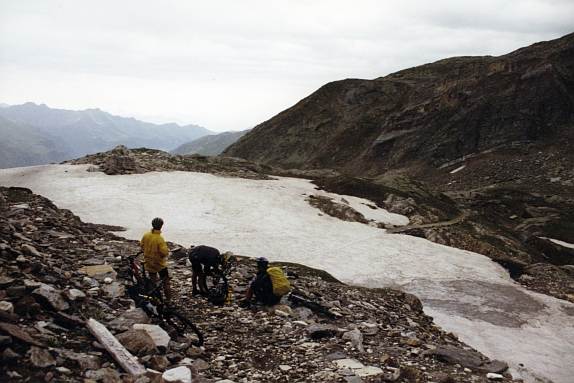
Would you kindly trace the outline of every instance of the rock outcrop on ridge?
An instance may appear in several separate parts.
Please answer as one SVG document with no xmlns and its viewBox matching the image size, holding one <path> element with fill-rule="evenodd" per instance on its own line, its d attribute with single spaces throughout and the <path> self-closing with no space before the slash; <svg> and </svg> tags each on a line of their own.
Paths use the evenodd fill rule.
<svg viewBox="0 0 574 383">
<path fill-rule="evenodd" d="M 433 324 L 432 319 L 424 314 L 419 299 L 396 290 L 355 288 L 341 284 L 325 273 L 295 265 L 286 265 L 291 284 L 301 293 L 328 308 L 337 318 L 332 319 L 286 301 L 270 309 L 240 309 L 237 305 L 256 266 L 248 259 L 242 257 L 231 277 L 235 297 L 230 305 L 216 308 L 202 298 L 192 296 L 190 285 L 191 271 L 181 250 L 174 252 L 170 268 L 176 296 L 176 305 L 200 327 L 206 336 L 205 347 L 198 348 L 191 345 L 191 340 L 167 333 L 141 310 L 136 308 L 126 294 L 126 257 L 137 252 L 137 241 L 125 240 L 109 232 L 118 228 L 84 223 L 69 211 L 59 209 L 48 200 L 23 188 L 0 188 L 0 215 L 4 219 L 0 231 L 0 381 L 129 382 L 285 382 L 289 381 L 322 382 L 485 382 L 491 380 L 512 381 L 503 362 L 489 360 Z M 147 370 L 146 375 L 135 378 L 126 374 L 86 329 L 86 321 L 93 318 L 110 330 Z"/>
<path fill-rule="evenodd" d="M 88 155 L 78 159 L 65 162 L 73 164 L 92 164 L 96 166 L 90 171 L 102 171 L 108 175 L 129 174 L 138 174 L 153 171 L 188 171 L 210 173 L 225 176 L 259 179 L 268 179 L 267 173 L 271 173 L 271 167 L 259 165 L 239 158 L 211 157 L 194 154 L 190 155 L 175 155 L 159 150 L 143 148 L 135 149 L 129 149 L 121 145 L 109 151 Z"/>
</svg>

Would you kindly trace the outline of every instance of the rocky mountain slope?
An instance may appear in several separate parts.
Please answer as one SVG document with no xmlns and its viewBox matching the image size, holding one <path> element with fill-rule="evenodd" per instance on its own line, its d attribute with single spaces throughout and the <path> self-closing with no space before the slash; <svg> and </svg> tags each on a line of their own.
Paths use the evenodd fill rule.
<svg viewBox="0 0 574 383">
<path fill-rule="evenodd" d="M 0 116 L 0 133 L 2 137 L 0 141 L 0 168 L 37 165 L 54 161 L 61 161 L 67 159 L 71 150 L 55 136 L 40 133 L 34 128 L 28 125 L 15 123 Z"/>
<path fill-rule="evenodd" d="M 234 143 L 249 131 L 247 130 L 243 131 L 234 132 L 225 132 L 218 134 L 204 136 L 182 145 L 173 150 L 171 153 L 184 155 L 189 154 L 197 154 L 209 156 L 215 156 L 220 154 L 228 147 Z"/>
<path fill-rule="evenodd" d="M 87 154 L 110 149 L 120 144 L 130 147 L 144 147 L 170 150 L 182 144 L 213 132 L 202 127 L 194 125 L 180 126 L 176 124 L 163 124 L 159 125 L 113 115 L 98 109 L 89 109 L 81 111 L 54 109 L 42 104 L 27 103 L 22 105 L 9 106 L 0 108 L 0 135 L 10 138 L 1 142 L 5 153 L 10 153 L 6 160 L 1 157 L 0 167 L 22 166 L 60 161 L 74 158 Z M 14 138 L 14 128 L 25 132 L 25 137 Z"/>
<path fill-rule="evenodd" d="M 336 313 L 336 320 L 286 301 L 270 310 L 258 308 L 241 309 L 236 305 L 256 267 L 250 260 L 242 258 L 232 275 L 234 299 L 229 306 L 216 307 L 201 298 L 191 296 L 190 281 L 191 271 L 183 251 L 173 243 L 171 271 L 176 292 L 176 305 L 196 322 L 206 336 L 205 348 L 193 347 L 190 339 L 168 334 L 153 325 L 144 328 L 163 337 L 152 337 L 133 329 L 133 325 L 154 322 L 142 310 L 135 308 L 125 293 L 126 257 L 137 252 L 137 242 L 123 239 L 107 231 L 120 229 L 85 223 L 66 210 L 60 210 L 48 200 L 21 188 L 0 188 L 0 213 L 6 222 L 0 229 L 0 343 L 1 355 L 0 380 L 5 381 L 133 382 L 134 378 L 127 375 L 86 329 L 85 320 L 94 318 L 108 328 L 147 370 L 146 376 L 138 378 L 138 382 L 159 382 L 162 374 L 180 366 L 193 370 L 193 382 L 373 382 L 385 381 L 408 382 L 486 382 L 490 379 L 511 381 L 503 362 L 488 360 L 433 324 L 432 319 L 422 312 L 420 301 L 414 296 L 390 289 L 372 290 L 345 286 L 324 273 L 294 265 L 286 265 L 292 285 L 302 293 Z M 161 338 L 169 336 L 167 346 Z"/>
<path fill-rule="evenodd" d="M 500 57 L 456 57 L 408 69 L 373 80 L 351 79 L 329 83 L 291 108 L 256 127 L 239 141 L 223 153 L 286 168 L 335 168 L 345 172 L 373 176 L 391 169 L 402 169 L 415 166 L 438 167 L 463 157 L 514 143 L 536 142 L 557 143 L 565 136 L 571 136 L 574 123 L 574 33 L 559 39 L 535 44 Z"/>
</svg>

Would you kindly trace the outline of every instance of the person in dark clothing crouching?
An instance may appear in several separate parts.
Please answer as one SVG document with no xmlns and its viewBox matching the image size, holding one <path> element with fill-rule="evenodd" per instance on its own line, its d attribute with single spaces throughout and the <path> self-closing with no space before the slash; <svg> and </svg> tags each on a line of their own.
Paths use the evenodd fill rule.
<svg viewBox="0 0 574 383">
<path fill-rule="evenodd" d="M 190 250 L 189 255 L 189 259 L 192 265 L 192 295 L 196 295 L 200 294 L 206 296 L 208 295 L 208 291 L 206 277 L 215 271 L 217 271 L 224 261 L 224 257 L 220 253 L 218 249 L 209 246 L 199 245 Z"/>
<path fill-rule="evenodd" d="M 253 298 L 264 305 L 274 305 L 280 302 L 281 298 L 289 291 L 290 287 L 288 280 L 283 273 L 280 268 L 276 267 L 269 268 L 269 261 L 264 257 L 256 258 L 257 266 L 257 274 L 252 280 L 248 289 L 246 292 L 245 300 L 240 303 L 241 307 L 249 307 Z"/>
</svg>

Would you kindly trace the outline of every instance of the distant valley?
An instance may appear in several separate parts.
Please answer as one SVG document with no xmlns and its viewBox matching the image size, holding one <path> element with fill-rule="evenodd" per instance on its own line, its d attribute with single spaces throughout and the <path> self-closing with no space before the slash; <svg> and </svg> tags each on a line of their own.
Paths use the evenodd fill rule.
<svg viewBox="0 0 574 383">
<path fill-rule="evenodd" d="M 144 147 L 169 151 L 183 144 L 204 136 L 215 133 L 198 125 L 189 125 L 181 126 L 175 123 L 159 124 L 150 123 L 131 118 L 116 116 L 99 109 L 89 109 L 78 111 L 51 108 L 43 104 L 26 103 L 13 106 L 2 104 L 0 108 L 0 168 L 36 165 L 62 161 L 97 152 L 105 151 L 121 144 L 131 148 Z"/>
</svg>

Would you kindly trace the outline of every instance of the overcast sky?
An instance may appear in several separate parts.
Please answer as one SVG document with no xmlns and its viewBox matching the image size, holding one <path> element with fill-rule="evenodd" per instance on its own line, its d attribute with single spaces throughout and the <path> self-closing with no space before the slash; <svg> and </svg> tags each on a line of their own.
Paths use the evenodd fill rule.
<svg viewBox="0 0 574 383">
<path fill-rule="evenodd" d="M 409 67 L 456 55 L 499 55 L 538 41 L 556 38 L 574 31 L 574 0 L 401 0 L 395 1 L 373 0 L 286 0 L 172 1 L 120 0 L 0 0 L 0 102 L 14 104 L 30 101 L 68 109 L 100 108 L 112 113 L 157 122 L 195 123 L 216 131 L 245 129 L 252 127 L 289 107 L 327 82 L 347 78 L 375 78 Z"/>
</svg>

